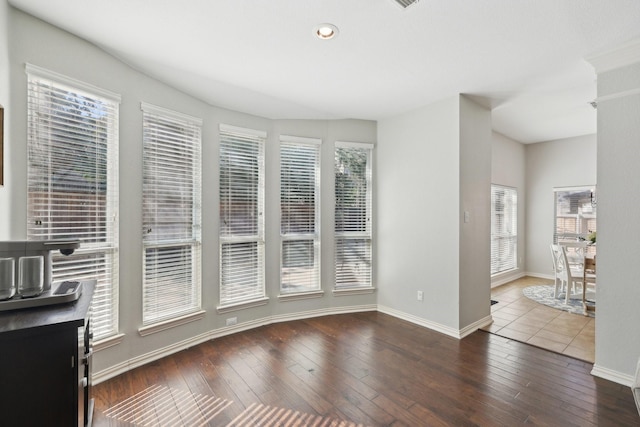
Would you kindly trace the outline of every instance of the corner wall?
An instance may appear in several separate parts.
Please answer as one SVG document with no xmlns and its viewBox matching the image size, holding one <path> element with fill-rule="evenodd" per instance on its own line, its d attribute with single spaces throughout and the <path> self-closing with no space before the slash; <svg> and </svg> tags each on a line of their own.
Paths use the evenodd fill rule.
<svg viewBox="0 0 640 427">
<path fill-rule="evenodd" d="M 489 243 L 489 192 L 491 153 L 490 112 L 462 96 L 455 96 L 405 114 L 378 122 L 377 170 L 380 177 L 376 185 L 376 280 L 378 287 L 378 309 L 449 335 L 459 337 L 476 327 L 478 322 L 485 321 L 490 312 Z M 464 209 L 469 212 L 471 222 L 463 224 Z M 418 300 L 418 292 L 423 292 L 424 300 Z"/>
</svg>

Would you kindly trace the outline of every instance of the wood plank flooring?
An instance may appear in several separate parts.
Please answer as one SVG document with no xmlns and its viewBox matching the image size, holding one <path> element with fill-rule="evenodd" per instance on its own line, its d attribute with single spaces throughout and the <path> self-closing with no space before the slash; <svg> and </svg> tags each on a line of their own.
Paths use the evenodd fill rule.
<svg viewBox="0 0 640 427">
<path fill-rule="evenodd" d="M 136 424 L 111 415 L 115 406 L 128 398 L 153 387 L 161 386 L 181 397 L 186 391 L 202 399 L 206 397 L 219 403 L 215 415 L 194 425 L 220 426 L 235 425 L 267 425 L 237 420 L 257 419 L 258 407 L 265 414 L 286 414 L 313 421 L 314 425 L 335 425 L 342 420 L 345 426 L 512 426 L 521 424 L 559 426 L 639 426 L 640 420 L 629 388 L 592 376 L 589 363 L 479 330 L 461 341 L 381 313 L 368 312 L 321 317 L 275 324 L 213 340 L 131 371 L 93 387 L 95 401 L 94 426 L 128 426 Z M 269 425 L 306 425 L 300 424 L 273 423 Z"/>
</svg>

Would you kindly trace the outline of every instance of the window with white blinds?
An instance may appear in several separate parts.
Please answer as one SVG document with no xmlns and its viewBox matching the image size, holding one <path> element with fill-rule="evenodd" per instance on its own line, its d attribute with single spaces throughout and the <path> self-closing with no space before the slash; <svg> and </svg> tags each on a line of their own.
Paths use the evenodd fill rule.
<svg viewBox="0 0 640 427">
<path fill-rule="evenodd" d="M 335 175 L 335 259 L 336 289 L 360 287 L 372 287 L 372 156 L 373 146 L 368 144 L 336 142 L 334 171 Z"/>
<path fill-rule="evenodd" d="M 317 139 L 295 137 L 282 135 L 280 139 L 280 164 L 281 178 L 280 182 L 281 234 L 281 281 L 280 290 L 282 294 L 288 294 L 320 290 L 320 235 L 319 230 L 320 194 L 320 146 L 321 140 Z"/>
<path fill-rule="evenodd" d="M 119 96 L 92 86 L 31 65 L 27 65 L 28 83 L 28 179 L 27 183 L 28 201 L 27 238 L 35 240 L 61 239 L 81 241 L 80 247 L 70 256 L 64 256 L 57 252 L 53 254 L 53 281 L 96 279 L 97 285 L 92 303 L 92 327 L 96 341 L 118 334 L 118 126 Z"/>
<path fill-rule="evenodd" d="M 172 319 L 201 310 L 201 134 L 202 120 L 144 103 L 143 104 L 143 272 L 143 324 L 148 325 Z"/>
<path fill-rule="evenodd" d="M 586 186 L 582 187 L 562 188 L 554 188 L 555 209 L 553 242 L 557 244 L 559 240 L 585 240 L 589 238 L 591 234 L 597 231 L 597 202 L 595 186 Z M 586 252 L 587 254 L 595 254 L 595 246 L 588 246 Z"/>
<path fill-rule="evenodd" d="M 265 298 L 264 263 L 264 148 L 266 137 L 265 132 L 225 125 L 220 125 L 220 299 L 220 306 L 226 306 L 253 301 Z"/>
<path fill-rule="evenodd" d="M 517 190 L 514 188 L 491 184 L 491 264 L 490 271 L 492 275 L 517 268 Z"/>
</svg>

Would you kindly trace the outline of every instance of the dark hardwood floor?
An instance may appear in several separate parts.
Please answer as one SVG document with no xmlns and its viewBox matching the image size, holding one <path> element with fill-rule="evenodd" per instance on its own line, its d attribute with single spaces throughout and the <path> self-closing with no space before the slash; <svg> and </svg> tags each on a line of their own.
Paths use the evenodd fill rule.
<svg viewBox="0 0 640 427">
<path fill-rule="evenodd" d="M 95 401 L 94 426 L 126 426 L 144 424 L 133 414 L 144 412 L 143 408 L 153 407 L 161 425 L 273 425 L 458 426 L 513 426 L 521 424 L 560 426 L 639 426 L 640 420 L 629 388 L 590 375 L 592 364 L 478 330 L 460 341 L 381 313 L 370 312 L 321 317 L 275 324 L 213 340 L 131 371 L 93 387 Z M 185 416 L 186 408 L 173 418 L 161 409 L 171 406 L 193 407 L 201 418 Z M 297 416 L 298 422 L 262 424 L 245 420 L 274 419 Z M 156 391 L 160 388 L 166 391 L 163 398 Z M 329 424 L 338 420 L 356 423 Z M 146 413 L 148 426 L 155 423 Z"/>
</svg>

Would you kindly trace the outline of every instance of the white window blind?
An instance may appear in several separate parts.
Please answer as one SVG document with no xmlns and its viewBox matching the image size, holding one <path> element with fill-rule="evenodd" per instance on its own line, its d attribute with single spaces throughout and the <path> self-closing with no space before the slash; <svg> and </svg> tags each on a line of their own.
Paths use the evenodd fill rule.
<svg viewBox="0 0 640 427">
<path fill-rule="evenodd" d="M 491 185 L 491 274 L 495 274 L 517 268 L 517 190 L 513 188 L 496 185 Z"/>
<path fill-rule="evenodd" d="M 220 129 L 220 260 L 220 306 L 231 305 L 265 298 L 264 262 L 264 147 L 267 133 L 251 130 L 221 124 Z"/>
<path fill-rule="evenodd" d="M 582 187 L 562 188 L 554 188 L 555 209 L 553 242 L 557 243 L 562 240 L 583 240 L 588 238 L 590 234 L 597 231 L 597 214 L 596 191 L 595 187 L 589 186 Z M 589 246 L 585 253 L 595 254 L 595 246 Z"/>
<path fill-rule="evenodd" d="M 371 164 L 372 154 L 372 146 L 367 144 L 347 143 L 336 143 L 335 156 L 335 242 L 336 246 L 335 259 L 336 289 L 358 287 L 372 287 L 372 168 Z"/>
<path fill-rule="evenodd" d="M 281 188 L 281 282 L 280 289 L 283 294 L 320 290 L 320 235 L 319 231 L 320 177 L 320 140 L 307 138 L 293 137 L 282 135 L 280 147 Z"/>
<path fill-rule="evenodd" d="M 143 265 L 143 324 L 148 325 L 198 311 L 201 306 L 201 162 L 201 120 L 143 103 L 143 244 L 144 248 Z"/>
<path fill-rule="evenodd" d="M 80 239 L 81 245 L 72 256 L 63 256 L 56 252 L 53 256 L 53 281 L 96 279 L 97 285 L 92 304 L 92 324 L 95 339 L 100 340 L 118 334 L 118 126 L 119 96 L 28 64 L 28 183 L 28 238 L 36 240 L 61 239 Z"/>
</svg>

